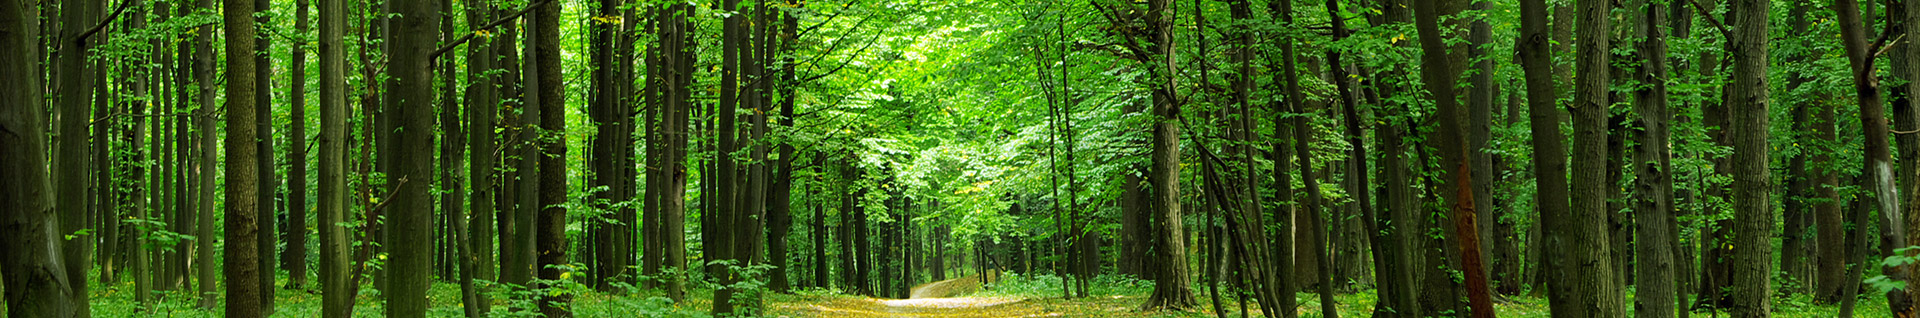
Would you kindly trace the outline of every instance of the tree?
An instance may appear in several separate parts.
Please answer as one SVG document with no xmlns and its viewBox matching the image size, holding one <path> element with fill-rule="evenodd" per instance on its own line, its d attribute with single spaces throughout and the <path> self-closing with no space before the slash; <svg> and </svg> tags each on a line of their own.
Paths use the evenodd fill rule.
<svg viewBox="0 0 1920 318">
<path fill-rule="evenodd" d="M 1566 155 L 1559 129 L 1560 118 L 1554 106 L 1557 89 L 1554 84 L 1553 59 L 1548 48 L 1549 43 L 1545 0 L 1521 0 L 1521 38 L 1518 43 L 1520 60 L 1525 72 L 1534 154 L 1534 171 L 1539 208 L 1539 219 L 1549 238 L 1543 249 L 1549 252 L 1544 270 L 1552 275 L 1563 275 L 1568 271 L 1556 266 L 1565 256 L 1560 244 L 1571 238 L 1563 229 L 1570 227 L 1565 221 L 1571 216 L 1567 198 Z M 1551 310 L 1558 315 L 1577 315 L 1576 311 L 1586 307 L 1576 307 L 1573 297 L 1549 297 Z M 1575 282 L 1547 278 L 1545 282 L 1552 295 L 1573 295 Z"/>
<path fill-rule="evenodd" d="M 498 190 L 495 185 L 497 159 L 495 155 L 496 143 L 494 136 L 500 101 L 497 85 L 500 76 L 491 72 L 499 71 L 495 64 L 493 37 L 477 37 L 467 47 L 467 97 L 466 101 L 467 129 L 466 143 L 471 150 L 468 160 L 468 179 L 472 196 L 469 205 L 473 225 L 467 244 L 470 257 L 463 257 L 470 263 L 473 279 L 493 281 L 497 280 L 494 269 L 494 253 L 495 196 Z M 464 1 L 469 30 L 480 30 L 493 16 L 492 1 Z M 483 314 L 491 311 L 491 301 L 486 290 L 463 280 L 468 289 L 474 289 L 478 298 L 471 302 L 473 310 Z"/>
<path fill-rule="evenodd" d="M 82 232 L 92 228 L 89 223 L 95 210 L 89 201 L 90 174 L 87 169 L 94 163 L 88 152 L 88 133 L 93 118 L 88 110 L 95 88 L 94 73 L 88 67 L 90 52 L 95 43 L 87 41 L 88 30 L 81 27 L 96 24 L 105 2 L 85 2 L 61 6 L 61 32 L 58 36 L 59 59 L 55 66 L 59 80 L 57 100 L 59 104 L 58 140 L 55 146 L 54 185 L 59 221 L 56 235 L 82 236 L 86 238 L 60 241 L 67 284 L 71 287 L 69 297 L 76 316 L 91 316 L 87 295 L 88 285 L 86 277 L 91 265 L 92 244 L 97 238 Z"/>
<path fill-rule="evenodd" d="M 224 256 L 223 277 L 227 294 L 225 312 L 228 317 L 260 317 L 265 315 L 260 281 L 262 276 L 259 262 L 258 225 L 257 221 L 260 203 L 257 195 L 259 178 L 256 162 L 259 153 L 252 143 L 259 137 L 255 123 L 257 114 L 254 71 L 256 60 L 244 57 L 254 52 L 254 43 L 242 40 L 228 40 L 225 45 L 226 57 L 225 115 L 227 131 L 224 142 L 227 160 L 223 178 L 226 183 L 224 200 Z M 255 37 L 256 31 L 252 18 L 255 11 L 254 2 L 247 0 L 223 0 L 223 33 L 227 39 L 247 39 Z"/>
<path fill-rule="evenodd" d="M 197 99 L 199 108 L 195 119 L 198 126 L 198 158 L 195 166 L 197 181 L 197 210 L 195 230 L 196 239 L 195 258 L 199 264 L 196 278 L 200 285 L 195 289 L 200 292 L 199 308 L 210 309 L 218 303 L 214 267 L 204 265 L 214 261 L 213 243 L 214 171 L 212 165 L 216 162 L 215 129 L 214 78 L 213 27 L 198 28 L 196 36 L 193 60 L 195 80 L 199 88 Z M 213 0 L 198 0 L 198 11 L 213 11 Z"/>
<path fill-rule="evenodd" d="M 307 100 L 306 79 L 307 41 L 295 41 L 291 46 L 290 74 L 290 109 L 288 155 L 290 165 L 287 169 L 288 173 L 287 208 L 288 217 L 285 258 L 289 274 L 288 289 L 304 289 L 308 282 L 307 251 L 308 234 L 307 188 L 308 168 L 306 140 Z M 310 29 L 309 14 L 310 0 L 295 0 L 295 33 L 305 36 Z"/>
<path fill-rule="evenodd" d="M 594 219 L 592 235 L 596 247 L 593 251 L 594 268 L 593 287 L 602 291 L 612 291 L 611 282 L 625 277 L 623 260 L 631 257 L 631 253 L 620 248 L 619 234 L 631 231 L 629 223 L 617 222 L 619 215 L 612 204 L 621 191 L 617 183 L 624 179 L 616 165 L 618 149 L 632 146 L 618 142 L 625 123 L 625 111 L 620 111 L 627 95 L 620 83 L 630 81 L 617 65 L 629 63 L 615 61 L 615 42 L 626 36 L 621 23 L 593 23 L 591 54 L 593 69 L 591 83 L 593 87 L 589 96 L 589 114 L 595 125 L 596 131 L 588 156 L 592 170 L 590 187 L 607 190 L 595 193 L 596 208 L 612 215 Z M 596 12 L 601 16 L 619 16 L 623 0 L 600 0 Z"/>
<path fill-rule="evenodd" d="M 275 310 L 274 300 L 275 288 L 277 241 L 275 203 L 277 182 L 273 140 L 275 136 L 272 125 L 273 118 L 272 87 L 271 40 L 268 32 L 256 32 L 253 49 L 255 66 L 252 70 L 254 79 L 254 97 L 256 137 L 254 141 L 257 157 L 254 162 L 258 178 L 255 202 L 258 206 L 255 219 L 259 294 L 262 315 L 271 315 Z M 254 8 L 263 12 L 271 11 L 273 0 L 254 0 Z M 255 25 L 271 25 L 270 15 L 253 16 Z"/>
<path fill-rule="evenodd" d="M 1771 285 L 1771 249 L 1770 238 L 1774 221 L 1771 200 L 1768 135 L 1769 119 L 1768 63 L 1769 31 L 1769 2 L 1762 0 L 1735 0 L 1733 4 L 1733 32 L 1729 40 L 1733 50 L 1733 81 L 1729 100 L 1734 101 L 1733 133 L 1735 142 L 1734 163 L 1735 172 L 1733 201 L 1736 221 L 1733 260 L 1735 264 L 1733 276 L 1733 317 L 1766 317 L 1770 315 Z"/>
<path fill-rule="evenodd" d="M 1457 235 L 1461 269 L 1464 273 L 1471 314 L 1475 317 L 1493 317 L 1494 313 L 1485 271 L 1482 264 L 1480 245 L 1477 240 L 1475 200 L 1472 187 L 1472 152 L 1466 135 L 1462 131 L 1457 101 L 1450 80 L 1455 76 L 1443 59 L 1446 54 L 1437 25 L 1438 4 L 1430 1 L 1416 1 L 1413 10 L 1423 52 L 1422 77 L 1428 89 L 1436 98 L 1439 126 L 1436 137 L 1447 178 L 1441 183 L 1446 187 L 1452 187 L 1455 191 L 1443 192 L 1443 198 L 1451 208 L 1451 218 L 1454 223 L 1453 235 Z M 1600 289 L 1601 300 L 1607 298 L 1606 289 Z M 1329 318 L 1333 316 L 1333 309 L 1327 309 Z M 1331 295 L 1327 292 L 1323 292 L 1323 298 Z"/>
<path fill-rule="evenodd" d="M 321 245 L 318 273 L 323 292 L 322 318 L 348 318 L 353 304 L 354 279 L 349 277 L 349 252 L 351 245 L 347 238 L 347 230 L 342 224 L 347 221 L 348 193 L 346 171 L 348 133 L 346 99 L 346 94 L 349 89 L 345 81 L 345 46 L 343 39 L 347 12 L 344 8 L 343 0 L 319 0 L 320 24 L 318 47 L 320 82 L 320 124 L 317 191 L 318 216 L 317 221 Z"/>
<path fill-rule="evenodd" d="M 396 189 L 391 202 L 391 210 L 383 212 L 387 217 L 389 250 L 391 262 L 386 268 L 388 286 L 381 291 L 387 295 L 387 315 L 393 317 L 424 317 L 427 313 L 427 293 L 432 265 L 432 246 L 433 204 L 429 189 L 433 187 L 433 143 L 435 99 L 431 57 L 440 29 L 436 12 L 436 1 L 396 1 L 386 5 L 393 18 L 391 27 L 394 37 L 388 52 L 390 67 L 386 104 L 393 113 L 389 115 L 398 127 L 392 135 L 394 155 L 390 181 Z"/>
<path fill-rule="evenodd" d="M 0 181 L 10 185 L 10 191 L 0 191 L 0 230 L 0 254 L 10 255 L 0 262 L 0 280 L 5 282 L 4 295 L 8 317 L 68 317 L 85 305 L 72 302 L 72 290 L 65 276 L 64 254 L 54 252 L 60 244 L 53 189 L 46 165 L 48 149 L 44 130 L 48 122 L 38 64 L 37 37 L 40 28 L 37 5 L 25 0 L 0 0 L 0 77 L 12 85 L 0 85 L 0 130 L 8 133 L 0 133 Z"/>
<path fill-rule="evenodd" d="M 1636 263 L 1634 275 L 1637 292 L 1634 305 L 1636 315 L 1646 317 L 1674 317 L 1676 308 L 1680 303 L 1675 294 L 1674 256 L 1678 242 L 1675 238 L 1675 220 L 1672 214 L 1672 169 L 1669 145 L 1670 129 L 1668 107 L 1666 56 L 1668 52 L 1665 31 L 1658 26 L 1665 25 L 1666 11 L 1660 6 L 1642 0 L 1640 11 L 1642 24 L 1638 29 L 1640 45 L 1637 49 L 1643 53 L 1637 80 L 1644 86 L 1634 92 L 1635 111 L 1643 131 L 1637 135 L 1639 144 L 1633 164 L 1635 176 L 1635 217 Z"/>
<path fill-rule="evenodd" d="M 562 83 L 561 58 L 558 45 L 559 37 L 560 2 L 551 2 L 541 6 L 534 14 L 533 38 L 541 45 L 535 47 L 534 68 L 539 84 L 535 93 L 539 94 L 540 126 L 541 131 L 538 186 L 540 195 L 537 201 L 539 209 L 535 245 L 538 257 L 536 265 L 540 279 L 550 281 L 561 279 L 562 266 L 569 262 L 565 231 L 567 223 L 565 203 L 567 195 L 566 166 L 566 146 L 564 112 L 564 87 Z M 569 305 L 572 296 L 564 293 L 549 293 L 541 299 L 540 311 L 548 317 L 571 317 Z M 556 288 L 549 283 L 543 288 Z"/>
<path fill-rule="evenodd" d="M 1883 98 L 1879 93 L 1879 79 L 1875 72 L 1873 53 L 1885 42 L 1868 43 L 1859 3 L 1853 0 L 1838 0 L 1835 9 L 1839 16 L 1839 28 L 1851 71 L 1855 96 L 1858 102 L 1864 137 L 1863 169 L 1859 174 L 1869 181 L 1869 190 L 1882 216 L 1880 223 L 1881 240 L 1895 244 L 1884 244 L 1882 251 L 1890 255 L 1894 246 L 1907 241 L 1906 232 L 1901 230 L 1905 220 L 1893 170 Z M 1894 290 L 1887 293 L 1889 307 L 1897 317 L 1913 313 L 1913 301 L 1906 291 Z M 1909 275 L 1910 266 L 1887 266 L 1882 269 L 1890 279 L 1912 283 L 1915 277 Z M 1736 10 L 1754 5 L 1750 3 L 1742 3 Z M 1764 25 L 1764 19 L 1749 22 Z M 1765 5 L 1760 3 L 1759 8 L 1764 11 Z"/>
<path fill-rule="evenodd" d="M 1148 8 L 1145 12 L 1144 22 L 1148 37 L 1141 61 L 1152 74 L 1152 113 L 1155 118 L 1153 125 L 1152 161 L 1149 176 L 1155 198 L 1154 206 L 1157 219 L 1155 238 L 1161 261 L 1160 272 L 1156 274 L 1155 288 L 1143 307 L 1150 309 L 1184 309 L 1193 307 L 1197 303 L 1189 286 L 1189 271 L 1185 259 L 1184 235 L 1179 197 L 1179 172 L 1180 150 L 1178 146 L 1180 111 L 1174 87 L 1175 62 L 1173 34 L 1170 20 L 1171 0 L 1147 0 Z"/>
</svg>

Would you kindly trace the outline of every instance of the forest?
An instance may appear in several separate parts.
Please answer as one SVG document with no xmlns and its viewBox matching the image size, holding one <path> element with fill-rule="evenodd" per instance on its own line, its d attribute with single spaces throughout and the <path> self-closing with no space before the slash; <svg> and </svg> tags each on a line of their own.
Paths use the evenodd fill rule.
<svg viewBox="0 0 1920 318">
<path fill-rule="evenodd" d="M 0 0 L 0 318 L 135 317 L 1605 317 L 1920 317 L 1920 230 L 1920 0 L 820 0 Z"/>
</svg>

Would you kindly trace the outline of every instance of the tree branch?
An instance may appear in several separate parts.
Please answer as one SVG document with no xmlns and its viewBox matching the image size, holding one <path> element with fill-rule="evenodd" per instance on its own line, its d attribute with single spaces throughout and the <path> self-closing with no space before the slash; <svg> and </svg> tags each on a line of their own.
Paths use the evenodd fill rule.
<svg viewBox="0 0 1920 318">
<path fill-rule="evenodd" d="M 1710 9 L 1705 7 L 1697 0 L 1688 0 L 1705 21 L 1711 22 L 1714 27 L 1725 37 L 1731 37 L 1730 30 L 1718 19 L 1714 17 Z"/>
<path fill-rule="evenodd" d="M 122 3 L 112 14 L 87 30 L 77 36 L 73 41 L 83 41 L 95 34 L 103 30 L 111 22 L 115 20 L 120 16 L 128 9 L 136 4 L 142 2 L 139 0 L 131 0 Z"/>
<path fill-rule="evenodd" d="M 542 1 L 530 4 L 526 7 L 516 12 L 500 18 L 482 27 L 470 31 L 462 37 L 449 42 L 449 43 L 437 49 L 429 55 L 429 60 L 437 59 L 440 56 L 458 47 L 471 40 L 480 31 L 485 30 L 489 30 L 512 21 L 542 6 L 555 1 L 553 0 L 542 0 Z"/>
</svg>

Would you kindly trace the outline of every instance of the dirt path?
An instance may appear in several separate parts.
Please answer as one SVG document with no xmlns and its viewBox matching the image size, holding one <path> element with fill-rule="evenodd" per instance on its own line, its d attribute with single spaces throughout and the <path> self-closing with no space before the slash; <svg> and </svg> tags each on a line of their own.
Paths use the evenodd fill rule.
<svg viewBox="0 0 1920 318">
<path fill-rule="evenodd" d="M 948 297 L 973 293 L 981 286 L 977 275 L 923 284 L 911 290 L 909 299 L 884 299 L 853 297 L 836 297 L 798 306 L 802 313 L 813 314 L 817 317 L 1034 317 L 1057 316 L 1061 314 L 1028 306 L 1020 306 L 1026 299 L 1006 297 Z"/>
</svg>

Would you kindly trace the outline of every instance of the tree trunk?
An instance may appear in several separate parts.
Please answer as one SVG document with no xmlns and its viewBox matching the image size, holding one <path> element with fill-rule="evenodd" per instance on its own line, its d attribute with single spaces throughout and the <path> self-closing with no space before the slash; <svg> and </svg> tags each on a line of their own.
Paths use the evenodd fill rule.
<svg viewBox="0 0 1920 318">
<path fill-rule="evenodd" d="M 255 121 L 257 138 L 254 142 L 257 156 L 255 162 L 258 177 L 256 230 L 261 313 L 270 316 L 275 310 L 274 300 L 277 245 L 275 202 L 277 182 L 273 140 L 275 136 L 272 126 L 273 116 L 272 89 L 271 41 L 267 33 L 258 33 L 254 40 L 253 54 L 256 66 L 253 70 L 256 117 Z M 254 8 L 262 12 L 271 11 L 273 0 L 254 0 Z M 256 25 L 273 25 L 268 15 L 253 16 Z"/>
<path fill-rule="evenodd" d="M 319 0 L 320 26 L 319 51 L 321 132 L 319 136 L 318 216 L 317 221 L 321 244 L 319 274 L 323 300 L 321 316 L 328 318 L 348 318 L 355 298 L 351 293 L 356 290 L 349 275 L 349 251 L 352 247 L 347 238 L 347 229 L 340 225 L 348 220 L 348 192 L 345 166 L 349 127 L 347 121 L 346 94 L 349 89 L 345 81 L 344 43 L 343 39 L 347 12 L 343 8 L 343 0 Z"/>
<path fill-rule="evenodd" d="M 259 154 L 252 143 L 258 138 L 256 120 L 258 113 L 254 73 L 257 61 L 244 57 L 254 53 L 254 43 L 242 40 L 228 40 L 225 45 L 226 59 L 225 116 L 227 133 L 224 141 L 225 169 L 224 223 L 223 274 L 226 291 L 225 315 L 229 317 L 261 317 L 266 314 L 261 281 L 262 269 L 259 262 L 258 225 L 262 203 L 257 195 L 259 178 L 256 162 Z M 227 39 L 246 39 L 255 37 L 256 33 L 253 17 L 255 2 L 247 0 L 222 0 L 223 33 Z"/>
<path fill-rule="evenodd" d="M 1521 60 L 1525 73 L 1534 155 L 1533 167 L 1536 184 L 1539 215 L 1537 219 L 1544 223 L 1535 226 L 1544 230 L 1545 242 L 1533 241 L 1529 244 L 1540 244 L 1545 252 L 1542 271 L 1550 277 L 1575 273 L 1562 268 L 1563 260 L 1568 257 L 1563 244 L 1572 244 L 1570 225 L 1571 212 L 1568 199 L 1567 156 L 1559 128 L 1560 116 L 1554 105 L 1558 89 L 1555 85 L 1552 54 L 1548 50 L 1549 43 L 1545 2 L 1540 0 L 1522 0 L 1521 5 L 1522 29 L 1518 45 Z M 1550 308 L 1556 315 L 1577 316 L 1601 316 L 1581 312 L 1598 306 L 1581 305 L 1574 302 L 1575 298 L 1574 281 L 1559 280 L 1555 277 L 1541 280 L 1555 297 L 1549 297 Z"/>
<path fill-rule="evenodd" d="M 696 57 L 693 52 L 692 27 L 686 16 L 690 14 L 688 5 L 675 3 L 663 11 L 660 21 L 663 66 L 676 70 L 668 73 L 665 85 L 660 95 L 665 98 L 662 123 L 666 156 L 660 158 L 664 165 L 660 167 L 662 177 L 660 219 L 662 223 L 658 231 L 662 242 L 663 272 L 676 273 L 665 279 L 666 293 L 671 300 L 680 301 L 685 299 L 685 279 L 682 273 L 686 266 L 685 229 L 685 192 L 687 172 L 684 159 L 687 151 L 686 131 L 689 119 L 692 78 L 692 70 Z"/>
<path fill-rule="evenodd" d="M 89 57 L 94 43 L 80 37 L 85 31 L 81 26 L 96 24 L 105 1 L 90 2 L 70 2 L 62 6 L 59 59 L 55 63 L 57 77 L 59 121 L 55 126 L 58 130 L 53 165 L 56 203 L 59 219 L 55 235 L 74 235 L 81 230 L 91 228 L 88 223 L 95 210 L 89 201 L 90 167 L 94 158 L 89 157 L 89 130 L 92 119 L 88 108 L 93 97 L 95 71 L 90 66 Z M 97 235 L 87 235 L 82 238 L 55 241 L 60 244 L 67 284 L 70 288 L 68 297 L 76 316 L 90 316 L 87 276 L 91 265 L 92 243 L 97 239 Z"/>
<path fill-rule="evenodd" d="M 438 1 L 412 1 L 386 4 L 394 18 L 392 50 L 388 52 L 390 62 L 387 105 L 392 112 L 387 116 L 398 128 L 392 135 L 394 155 L 389 181 L 395 189 L 389 211 L 381 211 L 387 216 L 390 262 L 385 268 L 387 285 L 382 291 L 387 298 L 386 313 L 392 317 L 423 317 L 428 309 L 427 292 L 433 267 L 433 236 L 431 226 L 435 225 L 433 199 L 428 190 L 433 187 L 433 145 L 435 94 L 430 56 L 440 31 L 435 8 Z"/>
<path fill-rule="evenodd" d="M 46 128 L 49 120 L 44 101 L 40 70 L 37 37 L 40 28 L 37 5 L 25 0 L 0 0 L 0 78 L 11 84 L 0 86 L 0 129 L 11 133 L 0 134 L 0 182 L 10 185 L 10 191 L 0 191 L 0 229 L 0 254 L 8 255 L 0 264 L 0 280 L 5 282 L 4 295 L 8 317 L 69 317 L 86 304 L 72 302 L 73 291 L 64 276 L 66 269 L 63 255 L 55 251 L 62 243 L 55 214 L 54 193 L 46 165 L 48 149 Z"/>
<path fill-rule="evenodd" d="M 1885 255 L 1893 255 L 1893 249 L 1907 241 L 1904 217 L 1893 169 L 1888 138 L 1889 133 L 1884 112 L 1883 101 L 1879 93 L 1879 81 L 1876 75 L 1871 54 L 1875 47 L 1869 47 L 1867 33 L 1861 20 L 1860 4 L 1853 0 L 1841 0 L 1836 2 L 1843 42 L 1849 62 L 1864 135 L 1864 161 L 1861 174 L 1869 179 L 1870 188 L 1881 212 L 1880 229 L 1882 241 L 1892 244 L 1881 244 Z M 1910 293 L 1900 290 L 1894 290 L 1887 293 L 1889 307 L 1896 316 L 1909 316 L 1914 312 Z M 1891 279 L 1912 283 L 1913 278 L 1908 272 L 1912 266 L 1883 267 L 1883 273 Z"/>
<path fill-rule="evenodd" d="M 539 191 L 537 228 L 535 241 L 537 260 L 536 267 L 541 280 L 552 281 L 561 279 L 561 270 L 555 266 L 569 264 L 566 230 L 567 210 L 561 205 L 567 202 L 566 127 L 564 120 L 565 88 L 562 83 L 562 57 L 559 53 L 559 21 L 561 17 L 561 3 L 551 2 L 543 5 L 534 12 L 533 36 L 540 45 L 535 46 L 535 63 L 539 89 L 534 91 L 539 95 L 540 121 Z M 571 294 L 563 293 L 546 293 L 541 299 L 540 312 L 548 317 L 560 318 L 573 316 L 570 311 Z M 558 288 L 550 283 L 541 286 L 545 288 Z"/>
<path fill-rule="evenodd" d="M 730 286 L 738 281 L 732 270 L 713 261 L 734 261 L 734 265 L 743 265 L 735 250 L 737 234 L 736 224 L 744 223 L 736 219 L 744 215 L 741 202 L 735 199 L 739 194 L 737 172 L 737 164 L 731 155 L 716 155 L 715 160 L 715 191 L 718 195 L 711 208 L 702 214 L 713 213 L 711 225 L 725 227 L 706 232 L 713 234 L 702 237 L 714 247 L 707 248 L 708 271 L 719 287 L 713 291 L 712 314 L 716 316 L 731 315 L 736 311 L 733 302 L 734 291 Z M 738 109 L 742 104 L 740 100 L 741 83 L 740 70 L 741 52 L 748 39 L 745 33 L 749 31 L 745 12 L 739 12 L 740 0 L 724 0 L 719 8 L 732 13 L 725 16 L 722 22 L 721 48 L 722 56 L 716 121 L 717 154 L 732 154 L 738 147 L 736 140 Z"/>
<path fill-rule="evenodd" d="M 1669 144 L 1670 129 L 1667 102 L 1666 34 L 1660 27 L 1665 24 L 1666 14 L 1665 8 L 1640 0 L 1642 27 L 1638 28 L 1640 40 L 1639 50 L 1644 58 L 1639 69 L 1638 80 L 1649 85 L 1634 92 L 1635 108 L 1642 131 L 1637 137 L 1637 152 L 1632 165 L 1635 170 L 1634 199 L 1635 235 L 1636 246 L 1635 285 L 1637 292 L 1634 306 L 1636 315 L 1643 317 L 1674 317 L 1678 299 L 1675 295 L 1674 252 L 1675 243 L 1672 210 L 1672 171 Z"/>
<path fill-rule="evenodd" d="M 1774 221 L 1771 205 L 1771 181 L 1768 156 L 1769 98 L 1768 82 L 1769 2 L 1764 0 L 1738 0 L 1734 2 L 1733 35 L 1728 39 L 1734 49 L 1732 95 L 1729 100 L 1733 101 L 1734 169 L 1735 240 L 1733 246 L 1733 317 L 1766 317 L 1770 316 L 1771 284 L 1771 232 Z"/>
<path fill-rule="evenodd" d="M 308 241 L 307 180 L 306 97 L 306 68 L 307 42 L 296 41 L 291 45 L 289 66 L 290 76 L 289 112 L 288 155 L 290 164 L 288 168 L 288 203 L 287 248 L 284 262 L 289 273 L 288 289 L 304 289 L 308 282 L 307 253 L 306 245 Z M 295 29 L 297 34 L 307 34 L 309 29 L 309 0 L 296 0 Z"/>
<path fill-rule="evenodd" d="M 625 80 L 615 66 L 613 47 L 616 38 L 623 32 L 617 23 L 591 23 L 591 89 L 588 95 L 588 114 L 594 125 L 595 134 L 589 147 L 587 158 L 590 171 L 589 192 L 593 194 L 595 209 L 610 214 L 614 213 L 611 204 L 617 191 L 615 184 L 620 177 L 614 165 L 614 155 L 619 124 L 613 113 L 623 94 L 617 91 L 617 82 Z M 591 256 L 591 287 L 604 293 L 612 291 L 611 279 L 623 274 L 624 267 L 617 263 L 623 254 L 616 246 L 615 233 L 619 232 L 613 214 L 592 219 L 590 223 L 594 252 Z M 596 16 L 609 17 L 618 15 L 622 0 L 602 0 L 598 2 Z"/>
<path fill-rule="evenodd" d="M 1429 91 L 1436 96 L 1439 123 L 1437 139 L 1444 169 L 1448 176 L 1442 188 L 1451 188 L 1456 191 L 1443 192 L 1443 197 L 1452 208 L 1449 217 L 1453 222 L 1453 233 L 1457 238 L 1460 271 L 1464 272 L 1468 302 L 1473 317 L 1493 317 L 1494 313 L 1479 244 L 1473 185 L 1471 148 L 1466 135 L 1462 131 L 1461 115 L 1456 113 L 1458 104 L 1451 83 L 1455 75 L 1444 60 L 1446 50 L 1437 27 L 1438 6 L 1446 5 L 1429 2 L 1416 2 L 1413 6 L 1421 46 L 1424 51 L 1422 77 Z M 1603 289 L 1599 295 L 1604 300 L 1608 294 Z M 1612 296 L 1618 301 L 1617 291 Z"/>
<path fill-rule="evenodd" d="M 1153 125 L 1152 167 L 1149 176 L 1155 198 L 1155 213 L 1159 215 L 1155 239 L 1159 241 L 1157 248 L 1163 252 L 1158 254 L 1161 264 L 1154 291 L 1143 306 L 1147 309 L 1166 309 L 1183 310 L 1193 307 L 1197 303 L 1189 286 L 1190 281 L 1186 255 L 1179 197 L 1180 153 L 1178 142 L 1180 110 L 1176 96 L 1174 44 L 1172 30 L 1170 0 L 1148 0 L 1145 22 L 1150 38 L 1148 46 L 1150 53 L 1143 62 L 1151 72 L 1153 113 L 1157 119 Z"/>
<path fill-rule="evenodd" d="M 495 167 L 498 161 L 495 156 L 496 142 L 493 133 L 496 123 L 499 104 L 498 75 L 490 73 L 496 71 L 493 38 L 476 37 L 467 46 L 467 57 L 466 142 L 471 151 L 468 155 L 468 181 L 471 186 L 468 191 L 472 194 L 468 210 L 471 214 L 472 224 L 466 245 L 470 257 L 465 260 L 471 263 L 472 279 L 492 281 L 497 280 L 494 269 L 495 194 Z M 464 8 L 467 14 L 467 22 L 470 31 L 476 31 L 494 18 L 491 14 L 495 9 L 490 1 L 467 1 Z M 472 289 L 476 297 L 468 306 L 482 315 L 491 311 L 491 302 L 488 298 L 489 293 L 484 287 L 476 285 L 462 289 Z M 463 280 L 462 285 L 474 285 Z"/>
<path fill-rule="evenodd" d="M 773 168 L 775 172 L 770 191 L 771 200 L 767 214 L 768 223 L 767 240 L 767 256 L 773 268 L 770 272 L 770 290 L 786 294 L 790 289 L 787 239 L 792 227 L 792 210 L 793 164 L 796 159 L 795 149 L 790 142 L 782 142 L 778 147 L 778 156 Z M 790 130 L 794 126 L 795 90 L 795 68 L 792 54 L 799 20 L 791 14 L 781 14 L 784 18 L 779 30 L 779 39 L 784 39 L 781 43 L 779 56 L 783 56 L 779 75 L 780 114 L 779 125 Z"/>
</svg>

